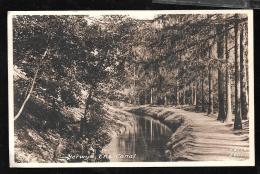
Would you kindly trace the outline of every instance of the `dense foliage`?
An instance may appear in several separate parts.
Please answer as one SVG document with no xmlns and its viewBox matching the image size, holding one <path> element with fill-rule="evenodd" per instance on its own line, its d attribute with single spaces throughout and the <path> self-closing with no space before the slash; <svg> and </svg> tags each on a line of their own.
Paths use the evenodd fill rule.
<svg viewBox="0 0 260 174">
<path fill-rule="evenodd" d="M 235 129 L 242 129 L 241 119 L 247 119 L 248 107 L 247 27 L 247 17 L 243 15 L 222 15 L 218 14 L 206 15 L 158 15 L 152 20 L 141 20 L 119 15 L 112 15 L 95 18 L 88 16 L 57 16 L 51 15 L 35 16 L 14 16 L 13 25 L 14 66 L 24 73 L 26 78 L 15 80 L 15 90 L 17 99 L 15 104 L 18 110 L 15 116 L 15 120 L 19 118 L 27 102 L 32 95 L 42 99 L 56 111 L 64 107 L 71 107 L 84 108 L 81 121 L 81 136 L 87 136 L 85 132 L 92 135 L 91 131 L 86 131 L 85 127 L 97 131 L 104 123 L 102 105 L 111 101 L 118 101 L 133 104 L 195 105 L 197 110 L 204 111 L 208 110 L 208 114 L 212 114 L 214 110 L 218 112 L 218 121 L 232 121 L 232 112 L 235 112 Z"/>
</svg>

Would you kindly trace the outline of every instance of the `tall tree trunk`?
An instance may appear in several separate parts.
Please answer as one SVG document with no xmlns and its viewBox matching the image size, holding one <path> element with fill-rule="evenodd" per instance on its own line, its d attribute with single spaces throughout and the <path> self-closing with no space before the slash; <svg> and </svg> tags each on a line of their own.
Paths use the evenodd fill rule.
<svg viewBox="0 0 260 174">
<path fill-rule="evenodd" d="M 226 70 L 225 68 L 226 72 L 226 122 L 231 122 L 232 120 L 232 102 L 231 89 L 230 78 L 229 67 L 230 69 L 229 63 L 229 59 L 228 42 L 228 30 L 225 31 L 225 48 L 226 64 Z M 226 30 L 228 27 L 226 24 Z"/>
<path fill-rule="evenodd" d="M 245 69 L 246 68 L 246 82 L 247 82 L 246 84 L 247 84 L 246 87 L 247 88 L 247 95 L 246 95 L 247 96 L 247 103 L 249 104 L 249 74 L 248 74 L 249 72 L 248 72 L 248 63 L 246 63 Z M 246 59 L 247 60 L 247 59 Z M 247 62 L 247 61 L 246 62 Z"/>
<path fill-rule="evenodd" d="M 189 105 L 192 105 L 193 96 L 192 95 L 192 89 L 193 91 L 192 87 L 192 83 L 190 83 L 189 86 Z"/>
<path fill-rule="evenodd" d="M 91 105 L 92 95 L 93 88 L 91 85 L 88 96 L 85 101 L 85 107 L 84 114 L 80 121 L 80 136 L 82 137 L 86 134 L 87 130 L 86 131 L 87 126 L 88 125 L 86 125 L 89 118 L 87 118 L 87 114 L 89 110 L 90 113 L 89 109 L 90 103 Z"/>
<path fill-rule="evenodd" d="M 209 65 L 208 70 L 208 89 L 209 87 L 208 91 L 209 89 L 208 94 L 209 101 L 208 108 L 208 115 L 213 114 L 214 110 L 213 103 L 214 102 L 213 99 L 213 86 L 212 73 L 212 69 L 211 65 Z"/>
<path fill-rule="evenodd" d="M 144 92 L 144 105 L 148 104 L 147 103 L 147 98 L 146 89 Z"/>
<path fill-rule="evenodd" d="M 241 116 L 243 120 L 246 120 L 248 116 L 247 117 L 248 111 L 247 92 L 246 77 L 246 67 L 245 69 L 246 63 L 244 55 L 244 30 L 243 26 L 241 26 L 240 35 L 240 82 L 241 100 Z"/>
<path fill-rule="evenodd" d="M 86 131 L 86 124 L 87 120 L 85 116 L 83 116 L 80 121 L 80 133 L 79 131 L 80 137 L 83 137 L 85 135 Z"/>
<path fill-rule="evenodd" d="M 136 93 L 136 78 L 135 80 L 136 76 L 135 71 L 136 71 L 135 66 L 134 64 L 134 81 L 133 79 L 134 87 L 134 104 L 135 106 L 137 102 Z"/>
<path fill-rule="evenodd" d="M 211 66 L 213 65 L 209 64 L 208 69 L 208 91 L 209 89 L 208 94 L 209 101 L 208 108 L 208 115 L 213 114 L 213 86 L 212 81 L 213 83 L 212 78 L 212 68 Z M 211 58 L 211 50 L 209 47 L 209 53 L 208 51 L 209 57 L 210 60 Z"/>
<path fill-rule="evenodd" d="M 29 83 L 27 87 L 25 92 L 23 93 L 22 98 L 23 99 L 25 99 L 27 97 L 28 93 L 29 92 L 31 88 L 30 83 Z"/>
<path fill-rule="evenodd" d="M 152 106 L 153 102 L 153 88 L 151 88 L 150 93 L 150 103 Z"/>
<path fill-rule="evenodd" d="M 218 116 L 217 120 L 224 121 L 225 121 L 226 117 L 225 112 L 224 92 L 224 88 L 223 81 L 224 79 L 223 66 L 221 62 L 218 69 L 218 104 L 219 102 L 218 111 Z M 219 24 L 216 26 L 217 38 L 217 55 L 219 60 L 223 60 L 223 53 L 224 48 L 223 43 L 224 39 L 223 30 L 223 25 Z"/>
<path fill-rule="evenodd" d="M 198 91 L 199 87 L 199 82 L 197 82 L 195 86 L 195 102 L 196 108 L 195 106 L 196 110 L 199 110 L 199 95 Z"/>
<path fill-rule="evenodd" d="M 186 91 L 185 93 L 185 89 L 184 87 L 182 94 L 182 104 L 185 105 L 186 103 L 185 95 Z"/>
<path fill-rule="evenodd" d="M 196 106 L 197 106 L 197 84 L 195 81 L 195 84 L 193 88 L 193 93 L 194 97 L 193 98 L 193 105 Z"/>
<path fill-rule="evenodd" d="M 238 130 L 242 129 L 242 125 L 240 109 L 240 81 L 239 66 L 238 49 L 238 20 L 238 15 L 235 15 L 236 20 L 234 25 L 235 43 L 234 49 L 235 63 L 235 117 L 234 126 L 234 130 Z"/>
<path fill-rule="evenodd" d="M 194 101 L 194 83 L 192 81 L 191 86 L 191 105 L 193 105 Z"/>
<path fill-rule="evenodd" d="M 208 108 L 208 115 L 211 114 L 213 114 L 214 109 L 213 106 L 213 86 L 212 73 L 212 69 L 211 65 L 209 65 L 208 70 L 208 89 L 209 87 L 208 91 L 209 89 L 208 94 L 209 101 Z"/>
<path fill-rule="evenodd" d="M 92 97 L 92 93 L 93 87 L 90 87 L 89 94 L 87 98 L 86 97 L 85 106 L 84 117 L 86 117 L 87 113 L 88 109 L 89 111 L 89 107 L 91 103 L 92 98 L 91 100 Z"/>
<path fill-rule="evenodd" d="M 187 104 L 186 103 L 186 80 L 184 79 L 183 93 L 183 105 Z"/>
<path fill-rule="evenodd" d="M 27 96 L 21 106 L 17 114 L 15 115 L 14 120 L 17 120 L 20 116 L 23 110 L 31 95 L 33 91 L 35 84 L 36 80 L 38 76 L 39 71 L 43 60 L 46 56 L 48 51 L 48 49 L 47 47 L 43 55 L 42 56 L 41 61 L 38 63 L 35 74 L 32 81 L 31 87 L 27 95 Z"/>
<path fill-rule="evenodd" d="M 179 91 L 178 86 L 178 82 L 177 80 L 176 91 L 175 89 L 176 95 L 176 106 L 180 105 L 179 104 Z"/>
<path fill-rule="evenodd" d="M 204 93 L 204 78 L 202 75 L 201 84 L 201 111 L 204 112 L 205 112 L 205 106 Z"/>
</svg>

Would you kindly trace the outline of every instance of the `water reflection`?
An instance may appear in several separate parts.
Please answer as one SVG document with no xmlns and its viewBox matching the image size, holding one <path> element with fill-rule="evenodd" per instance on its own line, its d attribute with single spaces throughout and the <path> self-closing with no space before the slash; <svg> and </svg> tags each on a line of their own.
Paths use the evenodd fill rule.
<svg viewBox="0 0 260 174">
<path fill-rule="evenodd" d="M 165 145 L 172 131 L 166 126 L 161 123 L 157 120 L 155 120 L 150 117 L 138 116 L 133 116 L 135 117 L 133 126 L 129 128 L 119 136 L 113 139 L 108 149 L 108 152 L 110 156 L 110 161 L 166 161 L 167 159 L 165 156 Z"/>
</svg>

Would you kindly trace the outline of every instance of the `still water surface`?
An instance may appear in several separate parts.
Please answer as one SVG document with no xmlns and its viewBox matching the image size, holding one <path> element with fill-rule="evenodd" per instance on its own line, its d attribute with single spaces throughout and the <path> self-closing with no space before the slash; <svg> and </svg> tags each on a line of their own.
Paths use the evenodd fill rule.
<svg viewBox="0 0 260 174">
<path fill-rule="evenodd" d="M 122 134 L 112 139 L 112 140 L 107 149 L 107 151 L 110 157 L 110 161 L 167 161 L 165 154 L 167 140 L 168 140 L 171 134 L 171 130 L 166 126 L 159 121 L 147 116 L 139 116 L 133 115 L 134 119 L 133 125 L 125 130 Z"/>
</svg>

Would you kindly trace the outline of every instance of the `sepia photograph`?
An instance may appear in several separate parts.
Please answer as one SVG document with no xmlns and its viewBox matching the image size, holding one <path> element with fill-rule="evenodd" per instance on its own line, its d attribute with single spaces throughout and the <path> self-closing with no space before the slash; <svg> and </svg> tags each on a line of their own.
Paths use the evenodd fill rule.
<svg viewBox="0 0 260 174">
<path fill-rule="evenodd" d="M 10 167 L 170 167 L 193 166 L 255 166 L 254 117 L 253 25 L 253 10 L 155 10 L 137 11 L 128 11 L 8 11 L 8 68 L 9 124 L 9 149 Z"/>
</svg>

